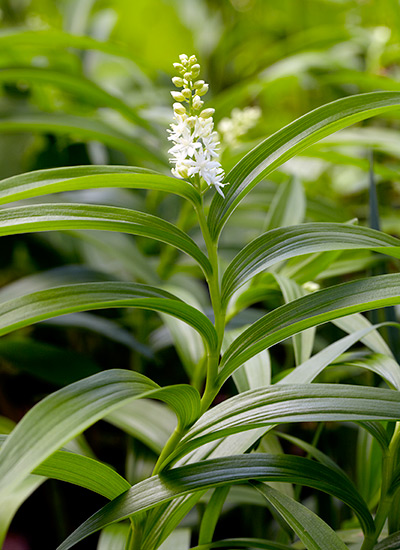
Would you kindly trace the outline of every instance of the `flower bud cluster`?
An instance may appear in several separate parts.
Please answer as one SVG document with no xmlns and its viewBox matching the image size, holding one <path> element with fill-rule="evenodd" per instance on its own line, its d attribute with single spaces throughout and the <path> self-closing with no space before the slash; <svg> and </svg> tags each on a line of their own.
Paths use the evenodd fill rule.
<svg viewBox="0 0 400 550">
<path fill-rule="evenodd" d="M 222 192 L 224 173 L 218 160 L 218 134 L 214 130 L 214 124 L 213 119 L 214 109 L 209 108 L 203 109 L 204 103 L 201 98 L 208 92 L 208 85 L 202 80 L 196 80 L 200 73 L 200 67 L 195 56 L 189 56 L 183 54 L 179 56 L 180 62 L 174 63 L 174 67 L 180 75 L 172 78 L 173 84 L 181 91 L 172 91 L 171 94 L 175 101 L 173 106 L 174 112 L 174 122 L 171 126 L 168 139 L 174 143 L 173 147 L 167 151 L 171 154 L 170 162 L 175 165 L 171 172 L 178 178 L 193 178 L 197 175 L 209 186 L 214 185 L 219 194 L 223 196 Z"/>
<path fill-rule="evenodd" d="M 218 132 L 220 133 L 224 146 L 229 147 L 236 147 L 239 143 L 239 138 L 248 132 L 247 131 L 256 125 L 261 116 L 261 109 L 256 106 L 254 107 L 248 107 L 241 109 L 236 108 L 232 110 L 230 118 L 223 118 L 218 125 Z"/>
</svg>

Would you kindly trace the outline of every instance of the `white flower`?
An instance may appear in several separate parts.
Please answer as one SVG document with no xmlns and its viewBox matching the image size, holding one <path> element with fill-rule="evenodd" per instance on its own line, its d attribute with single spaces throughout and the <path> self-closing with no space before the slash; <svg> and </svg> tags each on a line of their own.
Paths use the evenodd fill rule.
<svg viewBox="0 0 400 550">
<path fill-rule="evenodd" d="M 215 132 L 214 132 L 208 136 L 202 138 L 203 147 L 206 153 L 208 153 L 210 157 L 217 158 L 218 158 L 219 154 L 217 150 L 219 145 L 218 136 L 219 135 Z"/>
<path fill-rule="evenodd" d="M 241 110 L 236 108 L 232 110 L 230 118 L 224 117 L 219 123 L 218 130 L 222 137 L 223 145 L 232 147 L 236 147 L 239 143 L 239 138 L 245 134 L 246 134 L 249 129 L 256 125 L 261 116 L 261 111 L 259 107 L 247 107 Z"/>
<path fill-rule="evenodd" d="M 202 150 L 195 151 L 194 160 L 189 160 L 189 164 L 188 175 L 191 176 L 197 174 L 199 174 L 209 186 L 214 185 L 219 193 L 223 196 L 223 192 L 219 189 L 224 185 L 221 183 L 224 176 L 224 173 L 218 161 L 212 160 L 210 158 L 206 151 Z"/>
<path fill-rule="evenodd" d="M 169 151 L 174 156 L 179 159 L 183 159 L 187 157 L 192 157 L 197 148 L 198 149 L 201 148 L 201 143 L 197 141 L 194 141 L 195 136 L 192 133 L 190 128 L 184 125 L 181 130 L 179 135 L 175 133 L 168 138 L 176 143 Z"/>
<path fill-rule="evenodd" d="M 192 179 L 192 184 L 199 185 L 196 175 L 208 186 L 214 186 L 219 194 L 224 196 L 222 191 L 224 172 L 218 160 L 218 149 L 219 145 L 218 134 L 214 130 L 213 114 L 215 109 L 209 108 L 202 110 L 203 102 L 199 96 L 205 94 L 209 86 L 202 80 L 195 81 L 200 71 L 200 67 L 195 56 L 189 57 L 183 54 L 179 57 L 181 62 L 174 65 L 182 77 L 173 77 L 173 83 L 178 87 L 183 87 L 182 92 L 171 92 L 172 96 L 179 102 L 174 104 L 174 122 L 170 126 L 168 140 L 174 144 L 168 151 L 171 156 L 170 161 L 174 166 L 171 171 L 173 175 L 179 178 L 187 178 Z M 183 104 L 188 102 L 188 110 Z"/>
</svg>

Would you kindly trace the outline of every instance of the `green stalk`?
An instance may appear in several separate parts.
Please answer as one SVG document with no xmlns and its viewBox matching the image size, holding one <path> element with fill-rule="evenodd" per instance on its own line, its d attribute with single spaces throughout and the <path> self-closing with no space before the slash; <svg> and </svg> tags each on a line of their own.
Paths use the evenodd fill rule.
<svg viewBox="0 0 400 550">
<path fill-rule="evenodd" d="M 218 344 L 216 350 L 209 350 L 207 358 L 207 372 L 206 385 L 202 400 L 201 415 L 208 409 L 215 397 L 219 388 L 217 384 L 218 367 L 225 327 L 225 318 L 226 312 L 222 307 L 219 280 L 218 249 L 218 245 L 211 238 L 202 205 L 196 208 L 196 210 L 200 226 L 207 250 L 209 259 L 212 267 L 212 273 L 207 279 L 212 307 L 214 312 L 215 324 L 218 340 Z"/>
<path fill-rule="evenodd" d="M 382 465 L 382 483 L 380 500 L 374 522 L 375 524 L 375 528 L 374 532 L 366 536 L 362 546 L 361 545 L 361 550 L 372 550 L 376 543 L 381 533 L 391 508 L 393 497 L 394 495 L 390 492 L 390 488 L 395 467 L 396 467 L 397 458 L 400 444 L 400 423 L 396 423 L 396 427 L 389 447 L 383 458 Z"/>
<path fill-rule="evenodd" d="M 165 462 L 168 458 L 171 453 L 173 452 L 183 436 L 184 436 L 187 430 L 183 430 L 181 427 L 177 426 L 177 427 L 171 435 L 161 452 L 154 467 L 152 476 L 158 474 L 162 469 Z"/>
<path fill-rule="evenodd" d="M 143 528 L 139 527 L 139 522 L 137 521 L 133 522 L 131 519 L 131 523 L 130 532 L 126 546 L 126 550 L 141 550 L 142 534 L 142 529 Z"/>
<path fill-rule="evenodd" d="M 219 279 L 218 252 L 218 244 L 212 240 L 204 213 L 202 184 L 200 176 L 196 174 L 192 180 L 192 184 L 198 189 L 201 199 L 200 205 L 194 206 L 207 251 L 212 270 L 206 279 L 208 286 L 215 319 L 215 327 L 218 338 L 216 349 L 207 349 L 206 362 L 206 386 L 201 401 L 201 415 L 208 409 L 218 392 L 218 385 L 217 380 L 219 361 L 225 327 L 225 310 L 222 306 Z M 153 475 L 159 473 L 168 462 L 168 458 L 175 449 L 181 439 L 185 434 L 188 428 L 184 429 L 178 425 L 165 445 L 157 461 L 153 471 Z M 172 256 L 166 251 L 164 256 L 161 260 L 159 268 L 160 276 L 167 274 Z M 177 223 L 178 227 L 184 228 L 191 210 L 184 206 Z M 193 106 L 193 94 L 187 100 L 190 116 L 196 115 L 196 110 Z M 195 380 L 198 385 L 199 377 L 202 373 L 204 364 L 201 360 L 197 366 Z M 190 79 L 187 86 L 193 93 L 194 90 L 193 83 Z"/>
</svg>

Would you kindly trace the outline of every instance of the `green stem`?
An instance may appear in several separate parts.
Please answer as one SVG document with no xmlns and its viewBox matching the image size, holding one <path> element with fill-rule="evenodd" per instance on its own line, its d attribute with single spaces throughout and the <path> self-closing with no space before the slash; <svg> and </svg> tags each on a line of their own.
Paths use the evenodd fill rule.
<svg viewBox="0 0 400 550">
<path fill-rule="evenodd" d="M 208 255 L 212 268 L 212 273 L 207 278 L 211 302 L 213 309 L 216 329 L 218 340 L 217 348 L 209 351 L 207 359 L 207 372 L 206 385 L 202 400 L 201 415 L 205 412 L 211 404 L 215 397 L 219 389 L 216 381 L 217 380 L 219 360 L 225 328 L 225 310 L 222 306 L 219 282 L 218 249 L 217 243 L 213 241 L 210 235 L 202 204 L 196 210 L 200 226 L 207 249 Z"/>
<path fill-rule="evenodd" d="M 171 435 L 158 458 L 154 468 L 152 475 L 156 475 L 161 471 L 163 467 L 165 462 L 169 456 L 175 449 L 177 445 L 187 430 L 182 430 L 179 425 L 177 427 Z"/>
<path fill-rule="evenodd" d="M 383 458 L 382 465 L 382 483 L 380 500 L 374 522 L 375 524 L 375 528 L 374 532 L 366 536 L 362 546 L 361 545 L 361 550 L 372 550 L 378 539 L 381 533 L 391 508 L 393 497 L 394 495 L 390 493 L 390 488 L 395 467 L 396 467 L 397 458 L 400 444 L 400 424 L 399 421 L 396 425 L 394 433 L 388 449 Z"/>
<path fill-rule="evenodd" d="M 138 522 L 132 522 L 131 520 L 131 528 L 129 537 L 126 546 L 126 550 L 140 550 L 141 548 L 142 536 L 142 530 L 139 526 Z"/>
</svg>

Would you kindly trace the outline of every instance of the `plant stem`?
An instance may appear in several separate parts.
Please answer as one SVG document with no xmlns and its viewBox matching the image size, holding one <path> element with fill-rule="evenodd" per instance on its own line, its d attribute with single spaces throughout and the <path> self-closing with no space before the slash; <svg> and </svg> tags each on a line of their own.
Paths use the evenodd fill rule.
<svg viewBox="0 0 400 550">
<path fill-rule="evenodd" d="M 126 546 L 126 550 L 140 550 L 141 548 L 142 536 L 142 530 L 137 521 L 133 522 L 131 519 L 131 526 L 130 533 Z"/>
<path fill-rule="evenodd" d="M 372 550 L 380 535 L 390 511 L 394 494 L 390 493 L 390 488 L 395 467 L 396 467 L 397 458 L 400 444 L 400 423 L 397 422 L 393 436 L 388 449 L 383 457 L 382 466 L 382 483 L 380 500 L 374 522 L 375 522 L 375 529 L 373 533 L 367 535 L 360 550 Z"/>
<path fill-rule="evenodd" d="M 217 348 L 209 351 L 207 359 L 207 372 L 206 385 L 202 400 L 201 414 L 203 414 L 211 404 L 215 397 L 218 391 L 218 387 L 216 383 L 218 372 L 219 359 L 225 328 L 225 318 L 226 313 L 223 307 L 222 309 L 219 281 L 218 248 L 217 243 L 213 241 L 210 235 L 202 204 L 196 210 L 200 226 L 206 246 L 210 263 L 212 267 L 212 273 L 207 279 L 212 307 L 213 307 L 215 328 L 218 340 Z"/>
<path fill-rule="evenodd" d="M 177 445 L 187 430 L 182 430 L 182 429 L 179 425 L 177 427 L 171 435 L 161 452 L 154 467 L 152 476 L 158 474 L 162 469 L 163 465 L 168 457 L 175 449 Z"/>
</svg>

